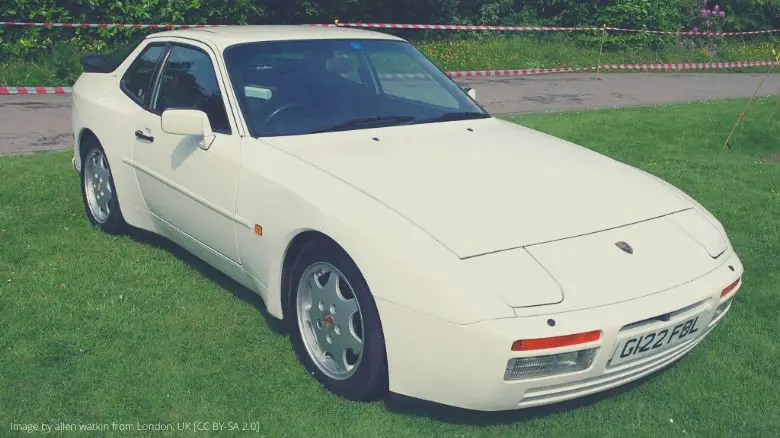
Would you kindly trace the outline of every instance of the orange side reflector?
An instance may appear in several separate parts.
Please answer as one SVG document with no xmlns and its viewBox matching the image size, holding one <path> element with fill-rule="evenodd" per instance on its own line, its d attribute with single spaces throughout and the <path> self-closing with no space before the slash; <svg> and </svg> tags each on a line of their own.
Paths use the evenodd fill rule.
<svg viewBox="0 0 780 438">
<path fill-rule="evenodd" d="M 262 236 L 263 234 L 263 228 L 261 225 L 255 224 L 254 227 L 254 233 L 259 236 Z"/>
<path fill-rule="evenodd" d="M 735 289 L 739 284 L 741 280 L 741 277 L 729 285 L 725 288 L 723 290 L 721 294 L 721 298 L 725 296 Z"/>
<path fill-rule="evenodd" d="M 577 334 L 554 337 L 533 339 L 517 340 L 512 345 L 512 351 L 523 351 L 555 348 L 591 342 L 599 340 L 601 335 L 601 330 L 586 332 Z"/>
</svg>

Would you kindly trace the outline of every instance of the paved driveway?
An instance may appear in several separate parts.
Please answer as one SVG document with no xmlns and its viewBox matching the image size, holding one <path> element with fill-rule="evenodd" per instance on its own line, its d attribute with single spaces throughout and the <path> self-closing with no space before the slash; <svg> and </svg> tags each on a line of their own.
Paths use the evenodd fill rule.
<svg viewBox="0 0 780 438">
<path fill-rule="evenodd" d="M 595 108 L 647 105 L 717 99 L 747 97 L 751 96 L 764 74 L 712 73 L 701 74 L 693 73 L 635 74 L 604 74 L 598 81 L 593 74 L 568 74 L 507 78 L 483 78 L 459 79 L 460 84 L 476 88 L 478 100 L 493 114 L 505 114 Z M 25 153 L 70 148 L 70 95 L 31 95 L 27 96 L 0 96 L 0 154 Z M 780 95 L 780 74 L 772 74 L 764 83 L 760 95 Z"/>
<path fill-rule="evenodd" d="M 597 80 L 594 74 L 567 74 L 514 78 L 486 78 L 459 80 L 465 85 L 476 89 L 478 100 L 493 114 L 506 114 L 577 109 L 634 106 L 746 97 L 751 97 L 762 78 L 767 75 L 730 73 L 684 73 L 654 74 L 601 74 L 601 80 Z M 773 74 L 766 79 L 760 91 L 759 95 L 780 95 L 780 74 Z"/>
</svg>

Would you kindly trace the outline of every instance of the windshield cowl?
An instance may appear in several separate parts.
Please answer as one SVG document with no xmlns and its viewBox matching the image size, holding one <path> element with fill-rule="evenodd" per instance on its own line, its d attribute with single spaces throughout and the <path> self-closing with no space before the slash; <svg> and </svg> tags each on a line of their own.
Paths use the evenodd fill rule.
<svg viewBox="0 0 780 438">
<path fill-rule="evenodd" d="M 490 118 L 490 114 L 471 112 L 454 112 L 445 114 L 433 118 L 419 119 L 409 116 L 376 116 L 351 120 L 339 125 L 324 129 L 317 130 L 309 133 L 311 134 L 373 128 L 434 123 L 479 119 Z"/>
<path fill-rule="evenodd" d="M 415 120 L 410 116 L 372 116 L 374 117 L 369 117 L 354 119 L 333 127 L 314 131 L 310 133 L 318 133 L 344 131 L 354 129 L 364 129 L 388 126 L 395 126 Z"/>
<path fill-rule="evenodd" d="M 492 117 L 489 114 L 480 112 L 452 112 L 450 113 L 446 113 L 436 117 L 425 119 L 415 121 L 415 124 L 419 124 L 454 121 L 479 119 L 488 118 Z"/>
</svg>

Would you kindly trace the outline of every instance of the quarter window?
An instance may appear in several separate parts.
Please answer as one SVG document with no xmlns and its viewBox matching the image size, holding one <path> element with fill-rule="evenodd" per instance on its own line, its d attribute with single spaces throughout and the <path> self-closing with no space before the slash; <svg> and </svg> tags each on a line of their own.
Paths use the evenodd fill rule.
<svg viewBox="0 0 780 438">
<path fill-rule="evenodd" d="M 164 50 L 164 45 L 148 45 L 144 50 L 133 62 L 124 75 L 121 80 L 121 87 L 125 93 L 140 105 L 144 104 L 159 60 Z"/>
<path fill-rule="evenodd" d="M 160 79 L 159 90 L 152 106 L 153 112 L 160 114 L 167 109 L 197 109 L 206 113 L 214 132 L 230 134 L 231 130 L 213 64 L 210 57 L 204 52 L 198 49 L 181 46 L 174 46 L 164 66 Z"/>
</svg>

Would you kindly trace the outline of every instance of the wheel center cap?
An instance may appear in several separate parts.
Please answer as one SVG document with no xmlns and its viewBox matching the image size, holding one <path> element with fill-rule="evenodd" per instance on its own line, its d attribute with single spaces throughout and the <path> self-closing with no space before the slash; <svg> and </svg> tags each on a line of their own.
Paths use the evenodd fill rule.
<svg viewBox="0 0 780 438">
<path fill-rule="evenodd" d="M 322 323 L 323 321 L 323 325 L 326 329 L 330 329 L 333 326 L 334 320 L 332 315 L 327 315 L 323 318 Z"/>
</svg>

